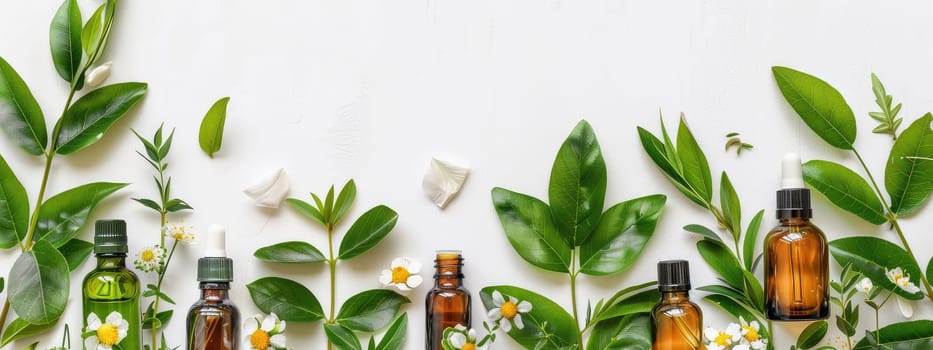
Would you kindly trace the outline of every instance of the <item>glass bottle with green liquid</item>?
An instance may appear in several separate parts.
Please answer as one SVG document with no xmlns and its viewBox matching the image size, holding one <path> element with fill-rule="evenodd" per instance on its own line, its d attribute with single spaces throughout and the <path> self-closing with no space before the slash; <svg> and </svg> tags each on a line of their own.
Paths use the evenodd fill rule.
<svg viewBox="0 0 933 350">
<path fill-rule="evenodd" d="M 142 350 L 139 300 L 140 292 L 139 279 L 135 274 L 126 268 L 127 240 L 125 220 L 100 220 L 95 223 L 94 252 L 97 259 L 97 267 L 85 277 L 82 287 L 84 333 L 86 337 L 83 343 L 85 350 L 96 350 L 100 344 L 118 350 Z"/>
</svg>

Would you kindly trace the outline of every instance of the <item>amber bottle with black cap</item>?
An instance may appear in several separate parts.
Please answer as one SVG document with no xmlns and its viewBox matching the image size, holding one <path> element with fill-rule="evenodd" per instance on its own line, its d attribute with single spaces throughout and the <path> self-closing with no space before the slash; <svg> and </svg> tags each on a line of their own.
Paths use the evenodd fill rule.
<svg viewBox="0 0 933 350">
<path fill-rule="evenodd" d="M 691 288 L 688 262 L 684 260 L 670 260 L 658 262 L 658 287 L 662 295 L 660 302 L 654 308 L 652 314 L 654 340 L 651 350 L 696 350 L 703 349 L 702 340 L 702 312 L 698 305 L 689 300 L 688 292 Z"/>
</svg>

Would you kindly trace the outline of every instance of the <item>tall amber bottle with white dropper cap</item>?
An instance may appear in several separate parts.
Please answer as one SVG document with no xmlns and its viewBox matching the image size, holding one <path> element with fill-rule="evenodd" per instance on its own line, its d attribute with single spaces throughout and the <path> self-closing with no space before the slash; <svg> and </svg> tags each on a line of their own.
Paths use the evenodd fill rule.
<svg viewBox="0 0 933 350">
<path fill-rule="evenodd" d="M 233 279 L 232 259 L 227 257 L 225 246 L 225 227 L 218 225 L 210 225 L 207 234 L 207 248 L 204 255 L 198 262 L 198 273 L 197 277 L 202 296 L 188 311 L 187 324 L 187 350 L 237 350 L 239 338 L 239 311 L 230 299 L 229 294 L 230 284 Z"/>
<path fill-rule="evenodd" d="M 828 273 L 829 257 L 827 241 L 821 230 L 811 223 L 812 211 L 810 203 L 810 191 L 804 187 L 800 157 L 792 152 L 783 158 L 782 189 L 777 192 L 777 216 L 779 223 L 766 237 L 764 250 L 765 295 L 767 319 L 779 321 L 817 320 L 827 318 L 829 314 Z"/>
</svg>

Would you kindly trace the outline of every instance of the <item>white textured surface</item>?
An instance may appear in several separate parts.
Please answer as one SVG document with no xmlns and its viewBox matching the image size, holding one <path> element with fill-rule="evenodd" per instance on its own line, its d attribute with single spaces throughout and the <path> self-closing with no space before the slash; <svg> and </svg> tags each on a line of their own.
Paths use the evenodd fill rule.
<svg viewBox="0 0 933 350">
<path fill-rule="evenodd" d="M 495 185 L 546 198 L 549 169 L 560 143 L 581 117 L 590 120 L 598 133 L 610 175 L 606 205 L 650 193 L 668 193 L 669 203 L 647 252 L 631 271 L 614 277 L 581 279 L 580 306 L 632 284 L 655 278 L 655 260 L 690 258 L 695 286 L 716 282 L 692 246 L 696 239 L 680 229 L 690 223 L 714 224 L 711 218 L 675 191 L 643 153 L 636 135 L 636 124 L 657 132 L 659 107 L 671 128 L 682 110 L 709 157 L 715 175 L 726 168 L 742 198 L 746 221 L 757 208 L 769 209 L 766 226 L 773 224 L 773 190 L 779 187 L 783 153 L 796 150 L 805 159 L 830 158 L 855 167 L 851 155 L 831 150 L 795 117 L 776 89 L 769 66 L 786 65 L 814 73 L 838 87 L 856 111 L 860 124 L 857 146 L 880 177 L 891 140 L 873 134 L 867 112 L 875 109 L 868 73 L 877 72 L 897 101 L 904 101 L 904 126 L 927 110 L 933 76 L 933 28 L 927 24 L 933 3 L 913 2 L 884 4 L 841 1 L 523 1 L 199 1 L 123 1 L 113 40 L 103 61 L 114 61 L 109 82 L 149 81 L 151 90 L 142 104 L 94 147 L 75 156 L 57 159 L 49 189 L 52 194 L 82 183 L 101 180 L 135 183 L 98 207 L 95 218 L 126 218 L 134 250 L 157 239 L 158 223 L 152 212 L 127 198 L 154 196 L 149 166 L 133 152 L 142 149 L 128 127 L 150 134 L 163 122 L 178 131 L 169 160 L 174 192 L 197 208 L 194 214 L 175 217 L 203 233 L 212 222 L 228 226 L 228 249 L 237 266 L 234 298 L 245 317 L 255 312 L 243 284 L 269 274 L 296 278 L 310 287 L 326 305 L 326 267 L 268 266 L 251 257 L 255 247 L 298 238 L 325 247 L 325 234 L 293 211 L 258 209 L 240 190 L 270 169 L 285 167 L 292 180 L 292 196 L 304 197 L 354 177 L 360 192 L 350 218 L 381 202 L 400 212 L 399 224 L 382 246 L 358 259 L 339 265 L 338 301 L 364 289 L 378 287 L 378 274 L 396 256 L 412 256 L 429 266 L 435 248 L 460 248 L 466 256 L 467 285 L 474 293 L 486 285 L 514 283 L 549 296 L 570 309 L 567 278 L 528 266 L 509 246 L 491 206 L 489 191 Z M 48 49 L 48 27 L 58 1 L 5 1 L 0 7 L 0 53 L 26 79 L 51 122 L 62 108 L 67 86 L 53 70 Z M 472 176 L 456 200 L 443 212 L 426 199 L 419 186 L 425 164 L 434 156 L 472 165 Z M 179 304 L 167 334 L 173 345 L 183 344 L 183 313 L 198 295 L 193 266 L 204 245 L 181 249 L 170 273 L 168 292 Z M 832 239 L 855 233 L 895 239 L 886 228 L 867 225 L 815 195 L 815 221 Z M 197 128 L 209 105 L 222 96 L 231 96 L 223 149 L 211 161 L 197 147 Z M 3 139 L 0 150 L 35 200 L 42 165 Z M 933 209 L 902 222 L 923 263 L 933 254 L 928 228 Z M 408 349 L 422 349 L 425 284 L 412 294 Z M 289 344 L 298 349 L 320 349 L 324 340 L 319 325 L 288 324 Z M 92 266 L 89 262 L 73 275 L 72 301 L 65 318 L 75 328 L 81 323 L 79 281 Z M 725 132 L 736 131 L 757 148 L 740 156 L 722 152 Z M 778 348 L 788 348 L 803 325 L 780 324 Z M 708 325 L 724 326 L 726 318 L 709 304 L 703 304 Z M 3 273 L 17 254 L 0 251 Z M 931 307 L 918 304 L 916 317 L 931 318 Z M 80 0 L 86 18 L 97 1 Z M 893 303 L 884 320 L 902 319 Z M 41 338 L 45 347 L 61 336 L 58 331 Z M 874 320 L 868 308 L 862 308 L 863 325 Z M 505 336 L 496 348 L 516 348 Z M 29 343 L 20 342 L 6 348 L 18 350 Z M 482 315 L 477 296 L 474 313 Z"/>
</svg>

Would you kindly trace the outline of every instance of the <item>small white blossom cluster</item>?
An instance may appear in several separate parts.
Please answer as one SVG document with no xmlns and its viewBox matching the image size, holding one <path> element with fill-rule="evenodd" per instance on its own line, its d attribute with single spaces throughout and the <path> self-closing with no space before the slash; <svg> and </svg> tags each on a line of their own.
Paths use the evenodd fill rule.
<svg viewBox="0 0 933 350">
<path fill-rule="evenodd" d="M 759 334 L 760 324 L 754 320 L 747 322 L 744 318 L 739 317 L 740 324 L 730 323 L 725 330 L 719 330 L 709 327 L 704 330 L 704 337 L 706 338 L 708 350 L 758 350 L 766 348 L 768 341 Z"/>
</svg>

